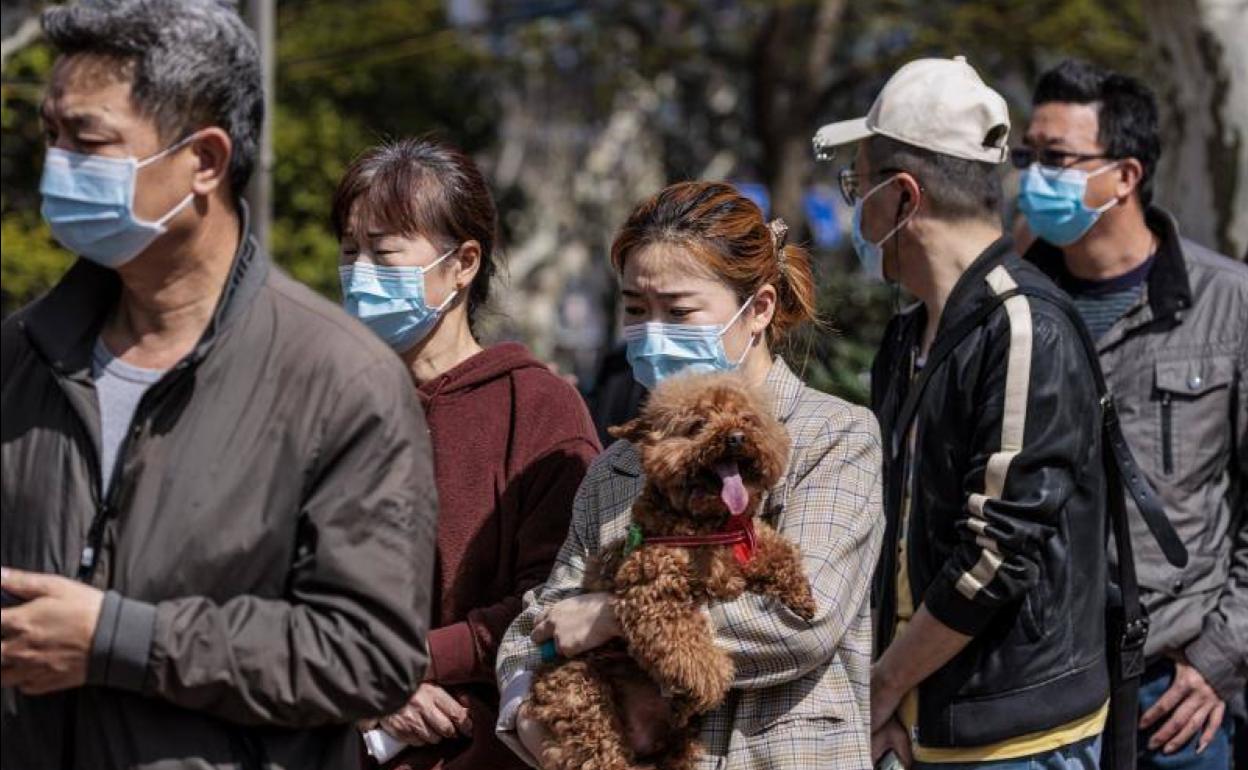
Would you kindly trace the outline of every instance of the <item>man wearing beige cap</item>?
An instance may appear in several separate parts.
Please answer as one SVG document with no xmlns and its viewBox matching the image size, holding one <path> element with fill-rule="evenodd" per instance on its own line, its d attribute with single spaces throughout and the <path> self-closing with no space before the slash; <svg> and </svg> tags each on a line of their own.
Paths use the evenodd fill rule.
<svg viewBox="0 0 1248 770">
<path fill-rule="evenodd" d="M 876 578 L 876 661 L 872 679 L 873 759 L 893 751 L 906 766 L 999 768 L 1098 768 L 1110 687 L 1105 655 L 1106 517 L 1096 381 L 1073 318 L 1046 277 L 1019 258 L 1001 228 L 999 166 L 1006 158 L 1010 119 L 1005 101 L 960 57 L 911 61 L 889 79 L 865 118 L 826 125 L 814 137 L 818 156 L 828 160 L 838 145 L 857 144 L 853 166 L 840 172 L 841 192 L 854 209 L 852 241 L 866 272 L 900 286 L 920 300 L 893 318 L 873 368 L 872 396 L 885 444 L 886 539 Z"/>
</svg>

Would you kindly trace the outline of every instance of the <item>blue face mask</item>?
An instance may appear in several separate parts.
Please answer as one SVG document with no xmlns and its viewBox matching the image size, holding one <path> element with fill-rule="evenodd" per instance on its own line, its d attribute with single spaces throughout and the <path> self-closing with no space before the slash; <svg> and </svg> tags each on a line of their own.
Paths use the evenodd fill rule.
<svg viewBox="0 0 1248 770">
<path fill-rule="evenodd" d="M 869 241 L 862 232 L 863 206 L 868 198 L 897 177 L 893 176 L 879 183 L 860 198 L 854 206 L 851 230 L 851 239 L 854 250 L 866 275 L 875 281 L 886 282 L 883 264 L 883 244 L 904 226 L 910 217 L 898 223 L 878 241 Z"/>
<path fill-rule="evenodd" d="M 133 259 L 166 231 L 166 223 L 193 201 L 194 193 L 190 193 L 170 211 L 155 221 L 140 220 L 133 211 L 137 170 L 179 149 L 192 139 L 193 135 L 142 161 L 134 158 L 115 158 L 75 153 L 56 148 L 47 149 L 40 187 L 42 198 L 41 213 L 57 241 L 73 253 L 106 267 L 117 268 Z"/>
<path fill-rule="evenodd" d="M 423 275 L 429 270 L 459 250 L 456 246 L 426 267 L 401 267 L 379 266 L 361 262 L 340 266 L 339 270 L 342 289 L 344 307 L 348 313 L 360 320 L 397 352 L 403 353 L 423 341 L 436 324 L 441 314 L 459 292 L 454 290 L 437 308 L 430 308 L 426 302 Z"/>
<path fill-rule="evenodd" d="M 743 362 L 750 349 L 749 344 L 735 362 L 729 361 L 721 338 L 753 301 L 753 296 L 723 325 L 695 325 L 652 322 L 624 326 L 623 337 L 626 343 L 626 356 L 637 381 L 650 391 L 662 380 L 679 373 L 706 373 L 733 370 Z"/>
<path fill-rule="evenodd" d="M 1084 201 L 1088 179 L 1117 167 L 1115 162 L 1091 172 L 1070 168 L 1049 168 L 1033 163 L 1021 177 L 1018 204 L 1032 233 L 1055 246 L 1063 247 L 1078 241 L 1093 226 L 1103 213 L 1117 204 L 1117 199 L 1112 199 L 1103 206 L 1095 209 L 1088 208 Z"/>
</svg>

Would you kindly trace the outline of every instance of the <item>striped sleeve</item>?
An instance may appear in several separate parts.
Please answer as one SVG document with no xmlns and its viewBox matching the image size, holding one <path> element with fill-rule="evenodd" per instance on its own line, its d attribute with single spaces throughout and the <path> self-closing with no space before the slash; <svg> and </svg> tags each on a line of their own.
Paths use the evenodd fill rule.
<svg viewBox="0 0 1248 770">
<path fill-rule="evenodd" d="M 964 483 L 966 494 L 957 527 L 960 538 L 956 547 L 924 595 L 924 603 L 935 618 L 959 632 L 973 636 L 987 626 L 998 608 L 1020 601 L 1038 582 L 1042 548 L 1059 526 L 1060 512 L 1075 488 L 1075 479 L 1094 444 L 1097 421 L 1086 416 L 1096 408 L 1095 388 L 1075 334 L 1061 329 L 1059 320 L 1035 316 L 1032 300 L 1018 294 L 1003 302 L 1004 321 L 999 332 L 986 333 L 983 376 L 976 392 L 972 454 Z M 985 278 L 992 290 L 1001 295 L 1017 286 L 1006 269 L 1000 265 Z"/>
</svg>

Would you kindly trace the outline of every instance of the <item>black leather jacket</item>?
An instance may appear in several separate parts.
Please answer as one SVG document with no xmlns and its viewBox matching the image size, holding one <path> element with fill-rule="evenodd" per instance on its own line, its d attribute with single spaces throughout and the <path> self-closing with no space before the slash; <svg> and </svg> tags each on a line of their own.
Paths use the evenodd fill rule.
<svg viewBox="0 0 1248 770">
<path fill-rule="evenodd" d="M 918 743 L 928 747 L 976 747 L 1059 726 L 1094 712 L 1109 698 L 1105 656 L 1106 518 L 1098 401 L 1090 365 L 1072 325 L 1061 309 L 1043 300 L 1017 296 L 1009 299 L 963 340 L 933 374 L 916 414 L 911 501 L 907 533 L 907 567 L 915 608 L 923 604 L 940 622 L 975 638 L 964 650 L 919 686 Z M 899 454 L 885 453 L 886 538 L 874 588 L 878 612 L 877 653 L 891 642 L 895 625 L 898 544 L 908 441 L 893 441 L 898 413 L 911 381 L 911 360 L 927 319 L 922 304 L 893 318 L 873 370 L 873 403 L 887 448 L 895 443 Z M 957 282 L 941 319 L 937 340 L 979 305 L 1018 285 L 1056 290 L 1046 276 L 1013 253 L 1012 241 L 1003 238 L 987 249 Z"/>
</svg>

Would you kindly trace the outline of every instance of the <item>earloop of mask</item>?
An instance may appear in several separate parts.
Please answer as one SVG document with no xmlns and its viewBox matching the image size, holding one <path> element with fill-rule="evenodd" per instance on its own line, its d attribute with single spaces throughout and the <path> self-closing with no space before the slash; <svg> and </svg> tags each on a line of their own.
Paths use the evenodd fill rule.
<svg viewBox="0 0 1248 770">
<path fill-rule="evenodd" d="M 453 254 L 457 253 L 462 245 L 462 244 L 454 247 L 446 252 L 437 259 L 425 267 L 421 269 L 422 274 L 431 270 Z M 451 303 L 461 290 L 456 287 L 448 296 L 433 312 L 441 314 Z"/>
<path fill-rule="evenodd" d="M 154 154 L 143 160 L 136 162 L 135 167 L 141 168 L 154 162 L 180 149 L 189 143 L 198 135 L 196 131 L 165 149 Z"/>
<path fill-rule="evenodd" d="M 741 317 L 745 310 L 753 304 L 757 297 L 757 292 L 754 292 L 738 310 L 734 315 L 722 328 L 719 335 L 721 339 L 736 321 Z M 747 356 L 754 343 L 757 333 L 751 333 L 743 352 L 733 364 L 734 368 L 739 367 Z"/>
</svg>

